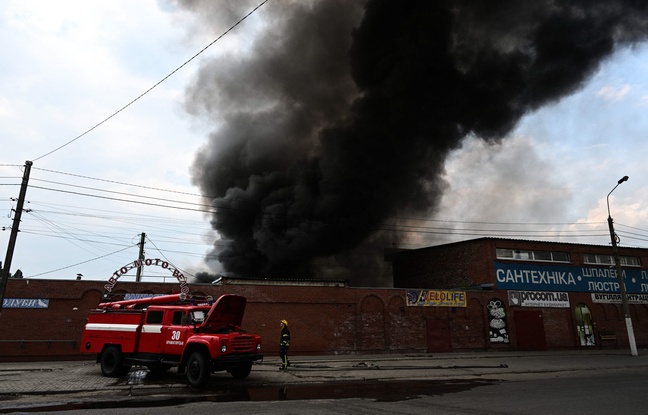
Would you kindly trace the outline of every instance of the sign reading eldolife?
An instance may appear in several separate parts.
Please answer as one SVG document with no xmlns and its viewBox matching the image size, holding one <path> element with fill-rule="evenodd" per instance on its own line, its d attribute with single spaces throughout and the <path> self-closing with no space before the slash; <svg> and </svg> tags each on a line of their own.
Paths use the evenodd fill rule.
<svg viewBox="0 0 648 415">
<path fill-rule="evenodd" d="M 406 290 L 407 306 L 425 306 L 466 307 L 466 293 L 462 291 L 442 290 Z"/>
</svg>

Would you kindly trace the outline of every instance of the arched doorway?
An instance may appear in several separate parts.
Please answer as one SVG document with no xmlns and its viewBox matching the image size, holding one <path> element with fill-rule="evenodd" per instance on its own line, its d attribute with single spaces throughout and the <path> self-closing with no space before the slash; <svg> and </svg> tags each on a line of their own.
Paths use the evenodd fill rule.
<svg viewBox="0 0 648 415">
<path fill-rule="evenodd" d="M 592 315 L 587 305 L 583 303 L 580 303 L 576 305 L 574 310 L 578 337 L 580 346 L 595 346 L 595 339 L 593 326 Z"/>
</svg>

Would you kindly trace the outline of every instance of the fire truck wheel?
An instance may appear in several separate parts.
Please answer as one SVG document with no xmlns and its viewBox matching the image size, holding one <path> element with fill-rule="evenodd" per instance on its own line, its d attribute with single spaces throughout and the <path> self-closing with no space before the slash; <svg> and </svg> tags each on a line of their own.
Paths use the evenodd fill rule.
<svg viewBox="0 0 648 415">
<path fill-rule="evenodd" d="M 245 363 L 235 368 L 230 370 L 231 375 L 235 378 L 237 379 L 241 379 L 245 378 L 250 374 L 252 366 L 252 365 L 251 361 L 250 363 Z"/>
<path fill-rule="evenodd" d="M 117 346 L 109 346 L 104 351 L 101 358 L 101 369 L 104 376 L 111 377 L 120 377 L 126 375 L 129 371 L 131 367 L 130 365 L 125 365 L 123 355 Z"/>
<path fill-rule="evenodd" d="M 187 362 L 187 368 L 186 370 L 187 378 L 191 386 L 198 388 L 206 384 L 210 376 L 209 363 L 209 358 L 204 351 L 196 351 L 191 354 Z"/>
</svg>

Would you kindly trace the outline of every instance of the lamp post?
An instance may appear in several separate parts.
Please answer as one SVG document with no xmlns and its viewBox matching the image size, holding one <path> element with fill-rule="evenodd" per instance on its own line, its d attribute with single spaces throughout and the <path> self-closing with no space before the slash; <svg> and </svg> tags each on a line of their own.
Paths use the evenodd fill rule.
<svg viewBox="0 0 648 415">
<path fill-rule="evenodd" d="M 610 213 L 609 200 L 610 194 L 622 183 L 628 180 L 629 176 L 625 176 L 618 181 L 617 184 L 607 195 L 608 220 L 609 229 L 613 251 L 617 276 L 623 308 L 631 353 L 632 356 L 638 356 L 635 338 L 630 314 L 624 279 L 623 276 L 618 251 L 617 240 L 617 236 L 614 230 L 613 221 Z"/>
</svg>

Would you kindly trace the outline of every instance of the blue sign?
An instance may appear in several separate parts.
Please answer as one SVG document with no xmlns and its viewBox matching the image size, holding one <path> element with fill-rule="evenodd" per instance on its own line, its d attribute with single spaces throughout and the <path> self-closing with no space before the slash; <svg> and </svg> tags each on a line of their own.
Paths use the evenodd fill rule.
<svg viewBox="0 0 648 415">
<path fill-rule="evenodd" d="M 124 295 L 124 300 L 133 300 L 146 298 L 150 298 L 156 296 L 160 296 L 164 294 L 149 294 L 127 293 L 125 294 Z"/>
<path fill-rule="evenodd" d="M 526 263 L 505 263 L 495 262 L 496 287 L 499 289 L 512 290 L 557 291 L 596 292 L 608 292 L 612 293 L 619 292 L 619 286 L 615 268 L 589 267 L 538 265 Z M 626 269 L 622 270 L 627 293 L 648 293 L 648 271 L 640 269 Z"/>
<path fill-rule="evenodd" d="M 49 303 L 49 299 L 32 299 L 10 298 L 3 299 L 2 307 L 5 308 L 48 308 Z"/>
</svg>

